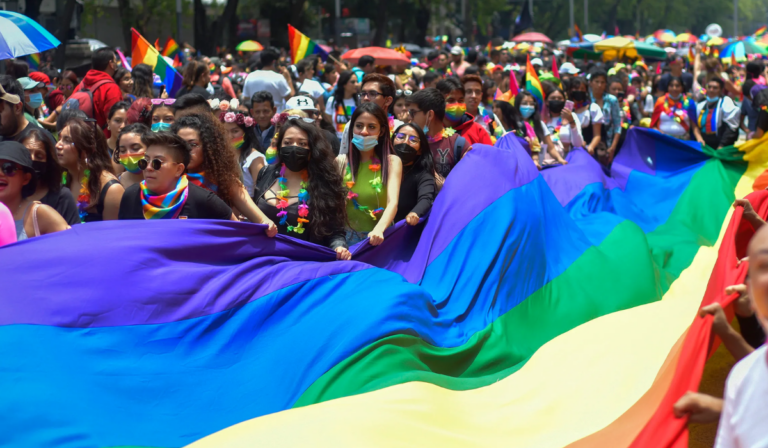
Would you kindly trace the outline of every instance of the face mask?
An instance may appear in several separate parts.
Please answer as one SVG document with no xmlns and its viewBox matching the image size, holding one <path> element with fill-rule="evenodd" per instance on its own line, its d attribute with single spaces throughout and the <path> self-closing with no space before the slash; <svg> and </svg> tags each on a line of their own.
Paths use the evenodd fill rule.
<svg viewBox="0 0 768 448">
<path fill-rule="evenodd" d="M 576 102 L 581 102 L 586 101 L 587 97 L 587 96 L 586 92 L 582 91 L 572 91 L 570 95 L 573 101 Z"/>
<path fill-rule="evenodd" d="M 676 100 L 680 99 L 681 95 L 681 94 L 674 95 L 670 93 L 669 96 L 671 99 Z"/>
<path fill-rule="evenodd" d="M 625 93 L 621 92 L 622 93 L 618 93 L 616 96 L 619 101 L 623 101 L 625 97 Z"/>
<path fill-rule="evenodd" d="M 552 100 L 548 102 L 548 107 L 551 112 L 555 113 L 559 113 L 563 110 L 565 103 L 564 101 L 558 100 Z"/>
<path fill-rule="evenodd" d="M 215 92 L 213 85 L 209 82 L 206 88 L 206 91 L 211 95 L 213 95 Z"/>
<path fill-rule="evenodd" d="M 30 94 L 29 106 L 34 109 L 35 109 L 41 106 L 43 102 L 43 98 L 41 93 L 37 92 L 39 93 L 34 93 Z"/>
<path fill-rule="evenodd" d="M 408 165 L 414 162 L 418 158 L 418 154 L 416 150 L 412 147 L 406 143 L 401 143 L 399 144 L 395 144 L 393 148 L 396 154 L 402 161 L 404 165 Z"/>
<path fill-rule="evenodd" d="M 460 123 L 466 111 L 466 104 L 462 103 L 453 103 L 451 104 L 447 104 L 445 110 L 445 118 L 452 126 Z"/>
<path fill-rule="evenodd" d="M 706 98 L 707 100 L 707 101 L 711 103 L 716 102 L 721 98 L 718 96 L 714 97 L 710 97 L 708 94 Z"/>
<path fill-rule="evenodd" d="M 295 172 L 300 172 L 307 168 L 309 161 L 309 149 L 297 146 L 287 146 L 279 148 L 279 156 L 280 160 L 288 170 Z"/>
<path fill-rule="evenodd" d="M 125 167 L 127 171 L 133 174 L 137 174 L 141 172 L 141 170 L 138 166 L 139 161 L 144 158 L 144 154 L 124 154 L 119 156 L 119 160 L 121 165 Z"/>
<path fill-rule="evenodd" d="M 520 108 L 520 112 L 524 118 L 528 118 L 532 116 L 535 111 L 535 107 L 527 105 L 521 105 Z"/>
<path fill-rule="evenodd" d="M 48 166 L 47 167 L 47 162 L 41 161 L 32 161 L 33 169 L 36 173 L 38 177 L 39 178 L 40 178 L 46 174 Z"/>
<path fill-rule="evenodd" d="M 151 126 L 151 130 L 154 132 L 170 131 L 171 129 L 171 125 L 167 123 L 161 122 L 157 122 L 159 123 L 153 123 Z"/>
<path fill-rule="evenodd" d="M 358 149 L 358 150 L 366 152 L 374 149 L 378 143 L 378 136 L 374 136 L 370 135 L 365 137 L 358 134 L 354 134 L 353 137 L 352 142 Z"/>
</svg>

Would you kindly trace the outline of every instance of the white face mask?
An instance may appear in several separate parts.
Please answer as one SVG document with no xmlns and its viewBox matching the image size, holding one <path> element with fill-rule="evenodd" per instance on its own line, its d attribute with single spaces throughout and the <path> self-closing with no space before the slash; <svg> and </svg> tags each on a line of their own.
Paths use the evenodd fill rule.
<svg viewBox="0 0 768 448">
<path fill-rule="evenodd" d="M 213 95 L 215 91 L 213 85 L 209 82 L 206 88 L 206 91 L 211 95 Z"/>
</svg>

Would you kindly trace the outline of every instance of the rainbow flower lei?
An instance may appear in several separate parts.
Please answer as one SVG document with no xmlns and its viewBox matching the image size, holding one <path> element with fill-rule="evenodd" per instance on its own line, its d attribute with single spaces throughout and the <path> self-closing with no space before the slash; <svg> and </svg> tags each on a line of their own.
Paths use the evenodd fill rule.
<svg viewBox="0 0 768 448">
<path fill-rule="evenodd" d="M 430 137 L 429 135 L 428 138 L 429 143 L 432 143 L 437 142 L 443 139 L 444 138 L 448 138 L 454 135 L 456 132 L 453 128 L 449 127 L 445 128 L 444 128 L 440 136 Z"/>
<path fill-rule="evenodd" d="M 380 207 L 371 211 L 369 207 L 360 205 L 357 201 L 358 194 L 353 192 L 352 189 L 355 185 L 355 181 L 352 178 L 351 171 L 349 163 L 347 163 L 344 179 L 348 189 L 347 200 L 351 200 L 355 209 L 363 212 L 367 212 L 375 222 L 377 219 L 377 215 L 383 214 L 384 208 Z M 383 186 L 381 175 L 380 173 L 377 179 L 376 173 L 381 171 L 381 162 L 378 158 L 373 157 L 367 168 L 374 173 L 374 178 L 370 181 L 371 187 L 377 194 L 381 193 Z"/>
<path fill-rule="evenodd" d="M 286 225 L 288 232 L 294 232 L 298 234 L 303 234 L 306 229 L 303 225 L 309 223 L 308 217 L 309 211 L 307 203 L 309 199 L 309 194 L 307 191 L 308 181 L 304 180 L 300 183 L 301 187 L 298 198 L 301 203 L 298 208 L 299 217 L 296 226 L 287 225 L 287 219 L 288 198 L 290 191 L 287 187 L 287 180 L 284 176 L 286 168 L 284 164 L 280 171 L 280 176 L 278 179 L 280 190 L 277 195 L 278 203 L 276 207 L 279 211 L 277 215 L 280 219 L 280 225 Z M 306 177 L 306 172 L 303 172 L 303 177 Z"/>
<path fill-rule="evenodd" d="M 83 176 L 81 179 L 81 184 L 79 192 L 77 199 L 77 205 L 81 222 L 84 223 L 84 219 L 87 214 L 86 209 L 90 206 L 90 202 L 91 196 L 88 187 L 88 182 L 90 175 L 90 170 L 86 169 L 83 174 Z M 62 185 L 66 185 L 67 179 L 67 172 L 64 172 L 62 178 Z"/>
</svg>

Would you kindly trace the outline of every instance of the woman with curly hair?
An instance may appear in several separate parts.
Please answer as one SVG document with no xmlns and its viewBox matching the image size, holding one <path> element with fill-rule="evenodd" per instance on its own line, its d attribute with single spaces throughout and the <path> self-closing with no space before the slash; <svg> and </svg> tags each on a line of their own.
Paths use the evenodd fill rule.
<svg viewBox="0 0 768 448">
<path fill-rule="evenodd" d="M 239 179 L 236 159 L 219 122 L 209 113 L 184 116 L 175 121 L 172 127 L 172 132 L 178 135 L 189 144 L 191 151 L 191 159 L 187 167 L 187 177 L 189 182 L 212 191 L 227 204 L 234 207 L 251 222 L 267 225 L 267 235 L 271 237 L 277 234 L 278 230 L 274 223 L 265 216 L 254 203 L 252 199 Z"/>
<path fill-rule="evenodd" d="M 277 139 L 278 153 L 274 164 L 264 167 L 257 175 L 255 197 L 259 207 L 269 218 L 278 223 L 279 233 L 325 246 L 335 251 L 338 260 L 351 260 L 345 239 L 346 208 L 341 176 L 334 166 L 334 157 L 330 146 L 315 126 L 293 117 L 284 123 Z"/>
<path fill-rule="evenodd" d="M 227 136 L 236 154 L 238 165 L 241 167 L 243 184 L 250 195 L 253 193 L 254 185 L 254 180 L 263 167 L 266 165 L 266 160 L 259 142 L 254 132 L 255 120 L 246 114 L 234 111 L 229 108 L 220 113 L 219 118 L 224 127 Z M 234 104 L 237 100 L 233 100 Z"/>
<path fill-rule="evenodd" d="M 120 203 L 124 190 L 113 173 L 112 166 L 105 137 L 94 121 L 84 121 L 80 119 L 71 119 L 60 133 L 60 139 L 56 146 L 59 163 L 67 171 L 64 183 L 72 192 L 78 206 L 81 222 L 88 222 L 117 219 Z"/>
</svg>

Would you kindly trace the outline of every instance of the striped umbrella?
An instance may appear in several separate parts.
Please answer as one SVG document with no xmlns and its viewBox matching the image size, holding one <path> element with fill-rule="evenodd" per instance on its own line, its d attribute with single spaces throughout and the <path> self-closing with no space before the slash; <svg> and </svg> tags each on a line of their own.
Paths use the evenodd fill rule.
<svg viewBox="0 0 768 448">
<path fill-rule="evenodd" d="M 59 46 L 61 42 L 36 22 L 28 17 L 18 13 L 9 11 L 0 11 L 0 60 L 8 59 L 42 52 Z"/>
<path fill-rule="evenodd" d="M 720 51 L 720 59 L 730 59 L 733 55 L 737 61 L 747 61 L 747 55 L 768 55 L 768 50 L 758 44 L 748 41 L 739 41 L 727 45 Z"/>
</svg>

